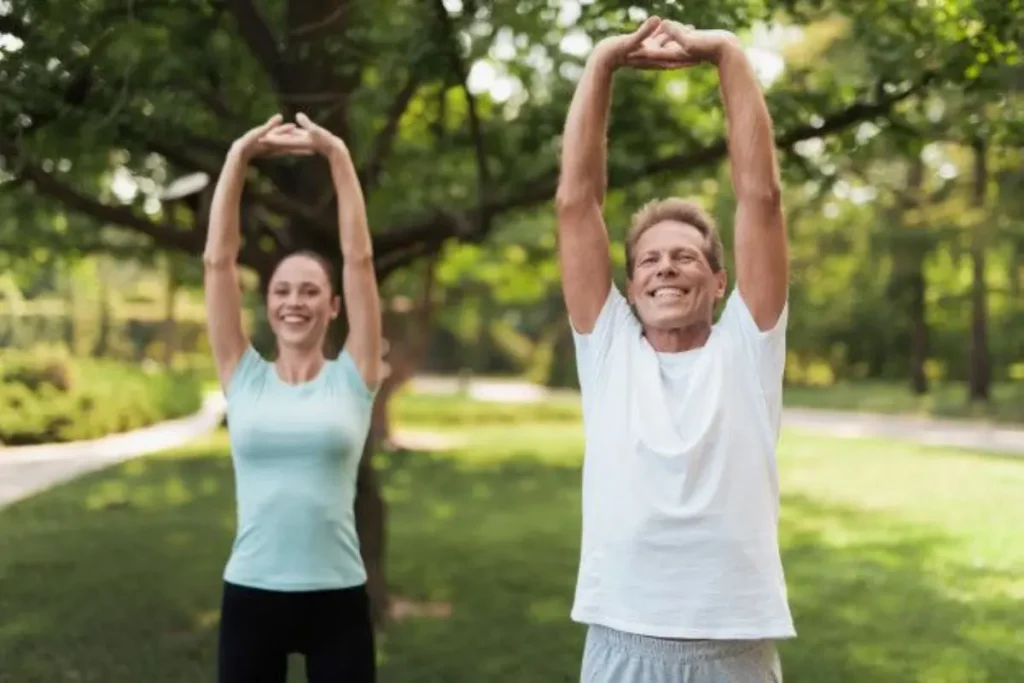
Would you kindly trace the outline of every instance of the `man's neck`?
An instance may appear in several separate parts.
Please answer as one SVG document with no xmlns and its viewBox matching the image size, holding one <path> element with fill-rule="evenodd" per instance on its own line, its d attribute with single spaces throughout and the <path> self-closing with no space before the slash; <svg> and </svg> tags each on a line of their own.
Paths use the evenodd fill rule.
<svg viewBox="0 0 1024 683">
<path fill-rule="evenodd" d="M 702 347 L 707 341 L 711 333 L 711 322 L 706 322 L 678 328 L 662 329 L 644 328 L 644 335 L 655 351 L 663 353 L 679 353 Z"/>
</svg>

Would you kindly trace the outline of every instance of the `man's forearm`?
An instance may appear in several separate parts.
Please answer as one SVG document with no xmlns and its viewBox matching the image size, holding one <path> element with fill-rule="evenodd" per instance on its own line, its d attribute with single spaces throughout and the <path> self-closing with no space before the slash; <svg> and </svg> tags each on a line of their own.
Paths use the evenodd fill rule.
<svg viewBox="0 0 1024 683">
<path fill-rule="evenodd" d="M 607 142 L 606 137 L 614 68 L 613 61 L 600 52 L 595 52 L 588 61 L 571 103 L 563 133 L 561 174 L 556 201 L 563 206 L 574 206 L 582 202 L 603 202 L 607 181 Z"/>
<path fill-rule="evenodd" d="M 734 190 L 738 200 L 778 202 L 780 192 L 772 121 L 754 71 L 738 43 L 730 41 L 722 49 L 718 62 L 720 86 L 727 116 L 729 157 Z"/>
</svg>

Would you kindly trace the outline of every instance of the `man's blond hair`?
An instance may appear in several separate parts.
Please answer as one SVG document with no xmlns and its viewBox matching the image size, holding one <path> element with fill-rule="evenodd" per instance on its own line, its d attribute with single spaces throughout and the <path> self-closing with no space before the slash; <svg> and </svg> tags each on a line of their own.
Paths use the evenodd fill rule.
<svg viewBox="0 0 1024 683">
<path fill-rule="evenodd" d="M 703 251 L 714 273 L 723 270 L 724 250 L 719 232 L 713 218 L 694 201 L 678 198 L 667 198 L 648 202 L 636 212 L 632 218 L 625 242 L 627 276 L 632 277 L 635 264 L 637 242 L 644 232 L 655 225 L 667 221 L 674 221 L 693 226 L 703 235 L 705 244 Z"/>
</svg>

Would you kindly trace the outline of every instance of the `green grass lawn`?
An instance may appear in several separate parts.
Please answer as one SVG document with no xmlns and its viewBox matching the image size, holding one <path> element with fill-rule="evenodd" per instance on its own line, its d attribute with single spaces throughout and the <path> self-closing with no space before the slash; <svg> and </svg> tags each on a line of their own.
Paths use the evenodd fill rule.
<svg viewBox="0 0 1024 683">
<path fill-rule="evenodd" d="M 874 381 L 850 382 L 824 387 L 786 386 L 784 400 L 787 407 L 811 408 L 939 418 L 965 418 L 998 422 L 1024 424 L 1024 381 L 997 383 L 993 385 L 990 403 L 970 405 L 966 400 L 966 389 L 962 383 L 934 385 L 928 395 L 914 396 L 905 383 Z M 480 418 L 490 421 L 508 421 L 525 418 L 546 421 L 580 417 L 579 398 L 577 392 L 557 390 L 550 399 L 532 406 L 476 402 L 456 395 L 438 395 L 403 393 L 394 399 L 399 411 L 411 421 L 438 423 L 437 411 L 442 410 L 454 423 L 473 424 Z"/>
<path fill-rule="evenodd" d="M 970 405 L 966 400 L 966 388 L 963 383 L 935 385 L 925 396 L 912 395 L 907 383 L 864 381 L 853 383 L 842 383 L 822 388 L 790 386 L 785 389 L 784 399 L 787 406 L 952 418 L 972 418 L 1003 422 L 1024 423 L 1024 381 L 997 383 L 992 385 L 990 403 Z"/>
<path fill-rule="evenodd" d="M 1009 683 L 1024 679 L 1024 541 L 1019 528 L 1024 515 L 1024 461 L 888 443 L 837 441 L 786 433 L 781 455 L 784 502 L 782 537 L 791 601 L 800 637 L 781 646 L 787 683 Z M 198 446 L 133 462 L 83 479 L 0 511 L 0 683 L 190 683 L 213 680 L 220 575 L 233 534 L 233 491 L 223 434 Z M 410 616 L 392 625 L 381 641 L 382 682 L 576 682 L 584 630 L 568 620 L 578 552 L 580 429 L 576 423 L 556 419 L 510 422 L 516 411 L 501 412 L 481 427 L 448 426 L 464 439 L 454 451 L 438 454 L 409 453 L 378 456 L 390 506 L 390 576 L 396 596 L 419 605 L 446 606 L 450 614 Z M 302 680 L 297 662 L 291 681 Z M 424 422 L 406 412 L 406 422 Z"/>
</svg>

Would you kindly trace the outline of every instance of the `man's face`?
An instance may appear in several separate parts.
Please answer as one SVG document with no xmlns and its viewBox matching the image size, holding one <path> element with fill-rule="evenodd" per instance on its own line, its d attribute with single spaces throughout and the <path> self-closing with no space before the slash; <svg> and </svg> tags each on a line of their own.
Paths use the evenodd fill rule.
<svg viewBox="0 0 1024 683">
<path fill-rule="evenodd" d="M 684 328 L 704 322 L 710 323 L 715 302 L 725 294 L 726 276 L 724 270 L 713 272 L 705 252 L 705 237 L 695 226 L 675 221 L 664 221 L 645 230 L 636 242 L 634 267 L 628 285 L 628 297 L 644 327 L 661 330 Z"/>
</svg>

